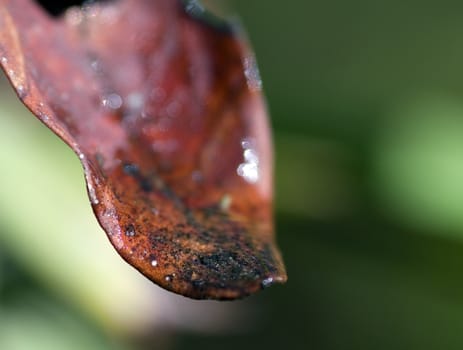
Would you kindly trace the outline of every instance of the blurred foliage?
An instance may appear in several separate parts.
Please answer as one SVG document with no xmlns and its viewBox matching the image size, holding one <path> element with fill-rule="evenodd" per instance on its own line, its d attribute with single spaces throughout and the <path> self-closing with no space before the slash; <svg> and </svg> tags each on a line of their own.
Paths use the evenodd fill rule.
<svg viewBox="0 0 463 350">
<path fill-rule="evenodd" d="M 424 231 L 440 234 L 453 234 L 456 238 L 463 239 L 463 186 L 461 182 L 463 175 L 463 103 L 454 98 L 444 98 L 434 95 L 412 101 L 406 106 L 401 106 L 396 114 L 392 113 L 373 147 L 373 169 L 376 174 L 372 179 L 377 182 L 375 189 L 386 204 L 386 210 L 406 224 L 418 227 Z"/>
<path fill-rule="evenodd" d="M 114 256 L 102 264 L 98 258 L 109 245 L 96 225 L 85 198 L 85 188 L 76 157 L 26 112 L 10 105 L 13 101 L 1 99 L 0 153 L 2 184 L 0 191 L 0 349 L 14 349 L 101 349 L 114 348 L 179 349 L 278 348 L 297 349 L 462 349 L 463 343 L 463 204 L 463 84 L 462 3 L 454 1 L 340 1 L 229 1 L 229 5 L 240 17 L 255 48 L 265 86 L 275 134 L 278 238 L 288 267 L 289 281 L 285 286 L 271 288 L 245 301 L 213 313 L 213 322 L 195 328 L 208 314 L 205 304 L 195 304 L 196 310 L 180 317 L 184 322 L 172 322 L 172 315 L 193 305 L 175 298 L 169 301 L 140 282 L 128 282 L 124 293 L 112 276 L 122 274 L 124 279 L 135 274 Z M 130 322 L 124 323 L 124 307 L 114 315 L 113 307 L 130 299 L 138 299 L 140 308 L 151 301 L 150 312 L 131 312 Z M 143 333 L 135 335 L 131 322 L 147 326 Z M 84 249 L 86 256 L 84 263 L 70 253 Z M 221 320 L 231 321 L 222 328 L 211 327 Z M 47 247 L 42 241 L 53 236 L 55 241 Z M 232 314 L 232 309 L 249 310 L 241 315 Z M 66 255 L 54 254 L 65 248 Z"/>
</svg>

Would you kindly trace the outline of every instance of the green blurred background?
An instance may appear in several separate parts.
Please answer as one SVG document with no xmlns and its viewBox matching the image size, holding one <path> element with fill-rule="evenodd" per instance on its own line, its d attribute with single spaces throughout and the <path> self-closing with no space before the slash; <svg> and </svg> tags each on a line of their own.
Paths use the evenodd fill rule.
<svg viewBox="0 0 463 350">
<path fill-rule="evenodd" d="M 209 0 L 211 8 L 226 7 L 241 18 L 255 49 L 264 82 L 274 128 L 276 156 L 276 214 L 279 243 L 287 265 L 289 281 L 238 303 L 196 302 L 165 292 L 149 283 L 118 258 L 91 214 L 80 165 L 75 155 L 20 105 L 4 81 L 0 98 L 0 180 L 0 349 L 257 349 L 462 349 L 463 341 L 463 3 L 455 1 L 292 0 L 287 2 L 231 0 L 226 3 Z"/>
</svg>

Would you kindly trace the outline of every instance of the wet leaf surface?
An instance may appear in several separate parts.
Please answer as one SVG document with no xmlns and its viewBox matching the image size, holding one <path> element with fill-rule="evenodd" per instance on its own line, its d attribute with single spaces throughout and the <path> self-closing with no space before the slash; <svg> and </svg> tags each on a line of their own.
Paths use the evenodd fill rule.
<svg viewBox="0 0 463 350">
<path fill-rule="evenodd" d="M 231 299 L 243 297 L 275 283 L 286 281 L 285 269 L 274 241 L 272 210 L 272 160 L 270 136 L 260 80 L 253 55 L 234 27 L 216 20 L 204 20 L 202 8 L 194 2 L 159 0 L 123 0 L 70 8 L 62 17 L 52 18 L 30 0 L 2 0 L 0 10 L 0 62 L 20 98 L 28 108 L 74 150 L 82 162 L 91 203 L 98 220 L 115 248 L 124 259 L 160 286 L 177 293 L 194 298 Z"/>
</svg>

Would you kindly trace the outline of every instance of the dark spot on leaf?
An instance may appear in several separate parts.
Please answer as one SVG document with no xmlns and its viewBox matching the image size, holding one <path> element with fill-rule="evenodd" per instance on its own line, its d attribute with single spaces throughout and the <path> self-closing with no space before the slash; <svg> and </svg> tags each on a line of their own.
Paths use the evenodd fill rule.
<svg viewBox="0 0 463 350">
<path fill-rule="evenodd" d="M 131 176 L 136 177 L 140 176 L 140 172 L 138 166 L 134 164 L 125 164 L 123 167 L 124 171 L 126 174 Z"/>
<path fill-rule="evenodd" d="M 149 192 L 153 189 L 149 179 L 142 175 L 137 165 L 133 164 L 125 164 L 123 167 L 124 171 L 127 175 L 131 176 L 136 179 L 141 189 L 145 192 Z"/>
<path fill-rule="evenodd" d="M 73 6 L 78 6 L 82 5 L 85 1 L 73 0 L 63 0 L 57 3 L 57 1 L 53 2 L 46 0 L 39 0 L 38 2 L 47 12 L 53 16 L 57 16 L 63 13 L 68 7 Z"/>
<path fill-rule="evenodd" d="M 98 1 L 94 0 L 62 0 L 58 2 L 57 1 L 43 0 L 38 0 L 37 2 L 51 15 L 56 17 L 60 15 L 68 8 L 72 6 L 82 6 L 89 5 Z M 99 2 L 109 1 L 111 0 L 99 0 Z"/>
<path fill-rule="evenodd" d="M 103 169 L 104 167 L 105 159 L 104 161 L 104 156 L 100 153 L 96 153 L 95 156 L 97 163 L 99 167 L 99 168 Z"/>
</svg>

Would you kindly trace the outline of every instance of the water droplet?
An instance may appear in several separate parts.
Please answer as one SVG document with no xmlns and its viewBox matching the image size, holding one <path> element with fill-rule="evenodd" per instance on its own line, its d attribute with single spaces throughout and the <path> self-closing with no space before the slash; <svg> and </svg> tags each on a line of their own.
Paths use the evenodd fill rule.
<svg viewBox="0 0 463 350">
<path fill-rule="evenodd" d="M 174 276 L 172 275 L 166 275 L 165 277 L 165 281 L 170 282 L 172 281 Z"/>
<path fill-rule="evenodd" d="M 83 160 L 85 157 L 86 156 L 82 153 L 79 153 L 79 159 Z"/>
<path fill-rule="evenodd" d="M 95 205 L 99 204 L 99 200 L 97 199 L 96 192 L 93 186 L 89 183 L 87 184 L 88 190 L 88 191 L 91 203 Z"/>
<path fill-rule="evenodd" d="M 244 59 L 244 73 L 247 80 L 248 87 L 252 90 L 255 91 L 260 91 L 262 88 L 262 82 L 259 70 L 254 56 L 250 55 Z"/>
<path fill-rule="evenodd" d="M 264 279 L 261 284 L 263 288 L 266 288 L 272 285 L 274 281 L 273 277 L 271 277 Z"/>
<path fill-rule="evenodd" d="M 251 163 L 256 163 L 256 165 L 259 161 L 258 157 L 255 150 L 250 148 L 246 149 L 245 148 L 243 155 L 246 162 Z"/>
<path fill-rule="evenodd" d="M 22 98 L 24 97 L 26 90 L 24 86 L 22 85 L 18 85 L 16 88 L 19 96 Z"/>
<path fill-rule="evenodd" d="M 101 103 L 102 103 L 103 106 L 112 109 L 119 109 L 122 105 L 123 102 L 121 96 L 115 93 L 110 93 L 112 94 L 107 95 L 103 98 Z"/>
<path fill-rule="evenodd" d="M 126 99 L 128 108 L 136 111 L 141 110 L 144 104 L 144 97 L 142 93 L 138 92 L 134 92 L 130 94 L 129 94 Z"/>
<path fill-rule="evenodd" d="M 1 63 L 5 65 L 9 62 L 8 61 L 7 57 L 3 56 L 2 58 L 1 56 Z"/>
<path fill-rule="evenodd" d="M 254 147 L 254 140 L 250 138 L 245 138 L 241 141 L 241 145 L 243 149 L 249 149 Z"/>
<path fill-rule="evenodd" d="M 136 233 L 134 226 L 130 224 L 130 225 L 127 226 L 125 230 L 125 235 L 129 237 L 133 237 L 137 234 Z"/>
<path fill-rule="evenodd" d="M 254 141 L 248 138 L 242 139 L 241 145 L 243 149 L 243 154 L 244 162 L 239 165 L 237 169 L 237 174 L 242 177 L 248 182 L 252 184 L 256 183 L 259 179 L 259 158 L 257 152 L 254 147 Z"/>
<path fill-rule="evenodd" d="M 154 267 L 158 266 L 158 264 L 157 260 L 152 260 L 151 263 L 152 266 Z"/>
<path fill-rule="evenodd" d="M 258 181 L 259 177 L 259 173 L 258 168 L 256 164 L 243 163 L 241 164 L 240 164 L 237 170 L 238 175 L 242 177 L 248 182 L 252 184 L 256 183 Z"/>
<path fill-rule="evenodd" d="M 113 209 L 109 209 L 105 210 L 103 215 L 108 218 L 114 218 L 115 216 L 115 210 Z"/>
</svg>

